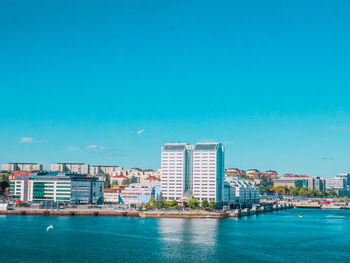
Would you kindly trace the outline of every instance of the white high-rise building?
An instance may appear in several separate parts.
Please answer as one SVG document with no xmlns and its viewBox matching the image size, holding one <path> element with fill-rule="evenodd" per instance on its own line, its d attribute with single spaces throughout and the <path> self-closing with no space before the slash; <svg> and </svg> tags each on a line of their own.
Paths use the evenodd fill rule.
<svg viewBox="0 0 350 263">
<path fill-rule="evenodd" d="M 187 149 L 188 145 L 184 143 L 179 143 L 173 144 L 166 144 L 162 147 L 161 164 L 161 187 L 162 197 L 166 200 L 180 200 L 183 198 L 183 194 L 188 190 L 188 182 L 189 174 L 187 162 L 188 159 L 187 154 Z"/>
<path fill-rule="evenodd" d="M 42 164 L 34 163 L 9 163 L 7 164 L 2 164 L 1 169 L 5 171 L 39 171 L 43 170 L 43 166 Z"/>
<path fill-rule="evenodd" d="M 194 146 L 193 155 L 193 160 L 192 162 L 193 166 L 192 170 L 193 178 L 193 197 L 200 201 L 205 200 L 211 201 L 222 202 L 223 200 L 224 184 L 224 149 L 221 143 L 198 143 Z"/>
<path fill-rule="evenodd" d="M 198 143 L 195 145 L 189 145 L 185 143 L 173 143 L 171 144 L 165 144 L 162 149 L 161 166 L 162 197 L 166 200 L 177 200 L 188 199 L 193 197 L 200 201 L 204 200 L 220 202 L 223 201 L 224 181 L 224 151 L 223 146 L 219 143 Z"/>
<path fill-rule="evenodd" d="M 85 174 L 89 174 L 90 170 L 90 165 L 82 163 L 58 163 L 56 164 L 51 164 L 50 169 L 51 171 L 55 171 L 71 173 Z"/>
</svg>

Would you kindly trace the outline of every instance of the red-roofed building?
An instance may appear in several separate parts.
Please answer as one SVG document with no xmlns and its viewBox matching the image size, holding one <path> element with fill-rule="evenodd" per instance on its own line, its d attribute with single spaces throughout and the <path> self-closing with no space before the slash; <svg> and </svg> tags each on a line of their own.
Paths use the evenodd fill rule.
<svg viewBox="0 0 350 263">
<path fill-rule="evenodd" d="M 154 176 L 150 176 L 146 178 L 145 177 L 144 182 L 147 183 L 152 182 L 156 182 L 160 181 L 159 178 L 158 178 Z"/>
<path fill-rule="evenodd" d="M 9 175 L 9 180 L 17 180 L 17 176 L 27 176 L 32 172 L 30 171 L 15 171 L 10 174 Z"/>
</svg>

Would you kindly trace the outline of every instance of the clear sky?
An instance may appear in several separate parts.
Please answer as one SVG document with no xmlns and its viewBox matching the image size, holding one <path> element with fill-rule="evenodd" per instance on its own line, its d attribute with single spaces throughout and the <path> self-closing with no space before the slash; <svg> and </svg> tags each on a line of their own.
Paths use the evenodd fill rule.
<svg viewBox="0 0 350 263">
<path fill-rule="evenodd" d="M 350 144 L 350 1 L 295 0 L 239 1 L 143 1 L 88 1 L 53 1 L 1 0 L 0 5 L 0 162 L 40 162 L 47 166 L 53 162 L 81 162 L 147 168 L 160 167 L 160 148 L 166 142 L 188 142 L 221 141 L 226 149 L 225 167 L 256 168 L 261 170 L 274 169 L 281 173 L 287 172 L 317 176 L 333 176 L 341 172 L 350 172 L 349 152 Z"/>
</svg>

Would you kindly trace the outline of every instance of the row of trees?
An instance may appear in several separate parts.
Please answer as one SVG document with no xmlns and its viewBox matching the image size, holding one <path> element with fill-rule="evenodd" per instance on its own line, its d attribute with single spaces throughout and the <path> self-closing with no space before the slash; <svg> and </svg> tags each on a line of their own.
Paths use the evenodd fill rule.
<svg viewBox="0 0 350 263">
<path fill-rule="evenodd" d="M 145 208 L 148 209 L 164 209 L 162 208 L 169 209 L 178 209 L 183 207 L 184 206 L 179 206 L 176 200 L 164 201 L 156 201 L 155 198 L 151 198 L 150 202 L 145 204 Z M 203 208 L 201 209 L 206 209 L 210 208 L 211 209 L 215 209 L 216 207 L 216 203 L 217 202 L 213 201 L 208 202 L 207 200 L 203 200 L 201 204 L 197 199 L 189 199 L 186 206 L 192 209 L 198 209 Z"/>
<path fill-rule="evenodd" d="M 109 188 L 114 185 L 118 185 L 118 181 L 116 180 L 111 183 L 111 176 L 109 174 L 105 174 L 106 178 L 105 179 L 104 186 L 105 188 Z M 135 183 L 137 182 L 137 178 L 136 177 L 132 177 L 130 180 L 130 178 L 126 178 L 122 181 L 121 185 L 129 185 L 131 183 Z"/>
<path fill-rule="evenodd" d="M 327 196 L 330 197 L 335 197 L 337 196 L 337 192 L 335 191 L 329 191 L 326 193 L 319 191 L 313 190 L 315 189 L 310 189 L 303 187 L 290 187 L 290 188 L 286 186 L 275 186 L 277 187 L 272 187 L 268 189 L 269 191 L 274 192 L 280 195 L 287 195 L 300 196 L 319 197 Z"/>
<path fill-rule="evenodd" d="M 5 173 L 3 174 L 1 174 L 0 179 L 0 195 L 8 194 L 9 190 L 9 189 L 10 184 L 9 186 L 10 181 L 9 178 L 9 174 Z"/>
</svg>

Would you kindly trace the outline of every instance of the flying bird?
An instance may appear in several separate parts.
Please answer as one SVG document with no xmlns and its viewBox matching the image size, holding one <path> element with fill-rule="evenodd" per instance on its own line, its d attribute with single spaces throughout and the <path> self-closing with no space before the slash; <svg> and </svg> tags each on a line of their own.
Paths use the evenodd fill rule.
<svg viewBox="0 0 350 263">
<path fill-rule="evenodd" d="M 140 130 L 137 132 L 138 135 L 144 132 L 144 129 Z"/>
<path fill-rule="evenodd" d="M 47 231 L 50 231 L 48 230 L 55 228 L 51 225 L 47 227 Z"/>
</svg>

